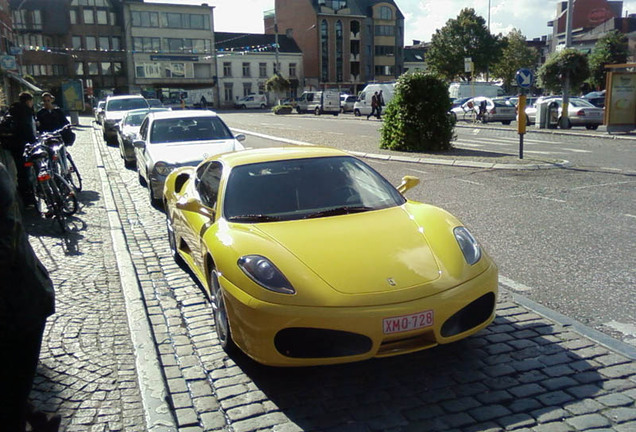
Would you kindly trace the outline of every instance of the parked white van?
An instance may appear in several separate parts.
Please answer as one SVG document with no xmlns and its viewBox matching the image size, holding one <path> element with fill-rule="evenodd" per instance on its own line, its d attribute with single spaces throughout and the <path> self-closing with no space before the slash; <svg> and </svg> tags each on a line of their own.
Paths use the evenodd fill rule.
<svg viewBox="0 0 636 432">
<path fill-rule="evenodd" d="M 235 102 L 235 108 L 243 109 L 252 108 L 259 108 L 264 109 L 267 105 L 267 100 L 265 95 L 261 94 L 251 94 L 241 98 Z"/>
<path fill-rule="evenodd" d="M 328 114 L 338 115 L 340 112 L 340 95 L 338 91 L 334 90 L 326 90 L 322 91 L 305 91 L 297 101 L 297 113 L 303 113 L 312 112 L 318 115 L 327 113 Z"/>
<path fill-rule="evenodd" d="M 504 95 L 504 91 L 502 87 L 489 82 L 454 82 L 449 85 L 449 96 L 452 100 L 461 98 L 474 97 L 486 97 L 493 98 Z"/>
<path fill-rule="evenodd" d="M 375 93 L 381 90 L 385 106 L 393 98 L 395 90 L 396 83 L 372 83 L 374 84 L 369 84 L 359 93 L 357 102 L 355 102 L 353 111 L 355 116 L 368 115 L 372 112 L 372 98 Z"/>
</svg>

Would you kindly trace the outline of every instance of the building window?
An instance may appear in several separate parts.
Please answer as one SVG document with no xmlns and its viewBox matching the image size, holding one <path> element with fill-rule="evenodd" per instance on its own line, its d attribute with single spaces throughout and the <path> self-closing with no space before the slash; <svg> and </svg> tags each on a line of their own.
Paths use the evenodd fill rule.
<svg viewBox="0 0 636 432">
<path fill-rule="evenodd" d="M 260 78 L 264 78 L 267 77 L 267 63 L 259 63 L 259 76 Z"/>
<path fill-rule="evenodd" d="M 387 6 L 381 6 L 379 10 L 379 18 L 383 20 L 392 20 L 393 18 L 393 14 L 391 8 Z"/>
<path fill-rule="evenodd" d="M 252 84 L 250 83 L 243 83 L 243 96 L 247 96 L 251 94 L 252 94 Z"/>
<path fill-rule="evenodd" d="M 19 10 L 15 10 L 12 12 L 13 24 L 14 29 L 25 30 L 42 30 L 41 10 L 31 10 L 21 9 Z"/>
<path fill-rule="evenodd" d="M 109 39 L 108 37 L 99 37 L 99 46 L 100 50 L 107 51 L 108 51 L 111 49 Z"/>
<path fill-rule="evenodd" d="M 160 38 L 144 37 L 134 37 L 133 40 L 133 50 L 140 52 L 157 52 L 161 50 L 161 43 Z"/>
<path fill-rule="evenodd" d="M 186 74 L 185 73 L 185 63 L 170 63 L 165 66 L 165 76 L 169 78 L 185 78 Z"/>
<path fill-rule="evenodd" d="M 101 62 L 101 66 L 102 74 L 105 75 L 112 75 L 112 63 L 110 62 Z"/>
<path fill-rule="evenodd" d="M 132 11 L 131 14 L 132 21 L 132 25 L 136 27 L 159 27 L 159 16 L 157 12 L 143 11 Z"/>
<path fill-rule="evenodd" d="M 76 24 L 78 23 L 77 18 L 77 11 L 76 9 L 72 9 L 69 11 L 70 23 L 72 24 Z"/>
<path fill-rule="evenodd" d="M 326 20 L 322 20 L 320 33 L 321 35 L 321 81 L 326 82 L 329 78 L 329 48 L 328 44 L 329 40 L 328 35 L 328 24 Z"/>
<path fill-rule="evenodd" d="M 96 13 L 97 17 L 97 24 L 106 25 L 108 24 L 108 14 L 106 10 L 97 9 Z"/>
<path fill-rule="evenodd" d="M 92 9 L 83 9 L 83 20 L 84 24 L 93 24 L 95 23 L 94 16 L 94 10 Z"/>
<path fill-rule="evenodd" d="M 296 63 L 290 63 L 289 66 L 289 76 L 292 77 L 296 77 L 297 75 L 297 67 Z"/>
<path fill-rule="evenodd" d="M 210 25 L 209 16 L 201 14 L 171 13 L 162 13 L 162 26 L 169 28 L 191 29 L 200 30 L 210 30 Z"/>
<path fill-rule="evenodd" d="M 231 77 L 232 75 L 232 66 L 230 62 L 224 62 L 223 65 L 223 76 L 226 77 Z"/>
<path fill-rule="evenodd" d="M 66 76 L 67 74 L 65 65 L 56 64 L 54 65 L 53 66 L 53 75 L 60 76 Z"/>
<path fill-rule="evenodd" d="M 135 71 L 137 78 L 162 78 L 161 72 L 162 68 L 161 69 L 161 64 L 157 63 L 147 63 L 141 64 L 136 66 Z"/>
<path fill-rule="evenodd" d="M 393 76 L 395 71 L 395 67 L 393 66 L 375 66 L 375 75 L 378 76 Z"/>
<path fill-rule="evenodd" d="M 84 64 L 81 62 L 75 62 L 74 66 L 75 70 L 75 75 L 81 76 L 79 75 L 84 75 Z"/>
<path fill-rule="evenodd" d="M 225 83 L 224 86 L 224 101 L 227 102 L 233 102 L 234 98 L 233 93 L 233 84 L 231 83 Z"/>
<path fill-rule="evenodd" d="M 99 75 L 99 71 L 98 64 L 97 62 L 88 62 L 87 65 L 88 71 L 88 75 Z"/>
<path fill-rule="evenodd" d="M 377 45 L 375 47 L 375 55 L 378 56 L 394 56 L 395 52 L 395 47 L 393 46 Z"/>
<path fill-rule="evenodd" d="M 377 25 L 379 26 L 375 26 L 375 36 L 395 36 L 395 28 L 394 26 L 386 25 Z"/>
<path fill-rule="evenodd" d="M 250 69 L 250 63 L 246 62 L 245 61 L 242 65 L 242 76 L 245 77 L 249 77 L 251 76 Z"/>
<path fill-rule="evenodd" d="M 347 1 L 345 0 L 319 0 L 319 5 L 323 5 L 330 8 L 335 10 L 339 10 L 347 7 Z"/>
<path fill-rule="evenodd" d="M 96 50 L 97 48 L 97 44 L 96 37 L 92 36 L 86 36 L 85 41 L 86 39 L 86 49 L 89 50 Z"/>
<path fill-rule="evenodd" d="M 112 65 L 113 75 L 119 75 L 121 74 L 123 69 L 123 65 L 122 62 L 113 62 Z"/>
<path fill-rule="evenodd" d="M 335 25 L 336 39 L 336 56 L 335 60 L 336 64 L 336 81 L 339 82 L 343 81 L 344 50 L 343 30 L 343 26 L 342 21 L 338 20 Z"/>
<path fill-rule="evenodd" d="M 82 40 L 81 36 L 72 36 L 72 48 L 75 50 L 80 50 L 82 47 Z"/>
<path fill-rule="evenodd" d="M 111 44 L 112 50 L 118 51 L 121 50 L 121 38 L 118 36 L 113 36 L 111 40 Z"/>
</svg>

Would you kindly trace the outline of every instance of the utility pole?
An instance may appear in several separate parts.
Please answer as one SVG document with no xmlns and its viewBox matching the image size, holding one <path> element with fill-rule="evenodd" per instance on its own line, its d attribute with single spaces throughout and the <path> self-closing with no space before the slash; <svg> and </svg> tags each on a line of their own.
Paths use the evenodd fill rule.
<svg viewBox="0 0 636 432">
<path fill-rule="evenodd" d="M 275 8 L 274 11 L 274 20 L 275 42 L 275 75 L 277 75 L 281 76 L 280 72 L 279 53 L 279 44 L 278 31 L 277 16 L 277 12 Z"/>
<path fill-rule="evenodd" d="M 489 35 L 490 37 L 490 31 L 491 11 L 491 0 L 488 0 L 488 17 L 487 26 Z M 486 82 L 489 82 L 489 61 L 487 64 L 486 78 Z"/>
<path fill-rule="evenodd" d="M 566 71 L 563 84 L 563 91 L 562 110 L 560 126 L 563 129 L 568 129 L 572 126 L 568 116 L 570 85 L 570 74 Z M 573 6 L 573 0 L 568 0 L 566 19 L 565 50 L 566 49 L 570 48 L 572 44 L 572 28 Z"/>
</svg>

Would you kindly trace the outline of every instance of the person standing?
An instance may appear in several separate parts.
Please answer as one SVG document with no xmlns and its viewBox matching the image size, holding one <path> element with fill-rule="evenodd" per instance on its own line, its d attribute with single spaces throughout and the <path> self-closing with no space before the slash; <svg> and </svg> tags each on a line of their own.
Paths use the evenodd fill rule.
<svg viewBox="0 0 636 432">
<path fill-rule="evenodd" d="M 35 431 L 51 431 L 59 428 L 60 416 L 47 418 L 45 414 L 34 410 L 27 401 L 32 387 L 36 372 L 46 320 L 55 310 L 55 296 L 52 282 L 47 271 L 35 254 L 24 230 L 15 194 L 15 186 L 4 165 L 0 163 L 0 373 L 0 429 L 4 432 L 25 432 L 27 420 Z"/>
<path fill-rule="evenodd" d="M 51 132 L 59 129 L 69 124 L 69 122 L 64 113 L 60 108 L 53 105 L 55 98 L 51 93 L 45 92 L 42 96 L 43 107 L 37 112 L 36 117 L 38 129 L 41 132 Z"/>
<path fill-rule="evenodd" d="M 19 96 L 19 100 L 10 107 L 9 114 L 14 118 L 15 124 L 15 139 L 10 149 L 17 171 L 18 189 L 20 196 L 25 204 L 29 204 L 34 202 L 32 186 L 29 181 L 28 170 L 24 165 L 24 159 L 23 155 L 26 144 L 35 142 L 36 138 L 36 126 L 33 108 L 33 95 L 28 92 L 22 92 Z"/>
<path fill-rule="evenodd" d="M 372 109 L 370 114 L 368 115 L 367 116 L 367 120 L 372 116 L 376 115 L 377 117 L 378 101 L 378 92 L 375 92 L 371 100 L 371 105 Z"/>
<path fill-rule="evenodd" d="M 376 108 L 377 118 L 380 119 L 381 119 L 382 107 L 385 105 L 382 91 L 381 89 L 378 93 L 377 100 L 377 110 Z"/>
<path fill-rule="evenodd" d="M 207 108 L 207 100 L 204 95 L 202 95 L 200 101 L 201 106 L 203 109 Z"/>
</svg>

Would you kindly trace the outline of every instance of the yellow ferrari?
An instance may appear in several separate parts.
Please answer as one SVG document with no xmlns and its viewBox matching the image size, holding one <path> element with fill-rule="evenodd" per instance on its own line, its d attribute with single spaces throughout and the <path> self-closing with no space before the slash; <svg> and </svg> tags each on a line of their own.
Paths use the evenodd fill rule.
<svg viewBox="0 0 636 432">
<path fill-rule="evenodd" d="M 222 347 L 229 352 L 237 347 L 259 363 L 276 366 L 300 366 L 334 364 L 409 353 L 462 339 L 486 327 L 494 319 L 498 285 L 498 269 L 465 226 L 441 208 L 405 199 L 403 193 L 418 183 L 418 178 L 406 177 L 397 188 L 360 159 L 338 150 L 326 148 L 287 147 L 240 151 L 213 156 L 194 167 L 183 167 L 171 173 L 165 182 L 164 195 L 168 234 L 172 254 L 177 261 L 185 262 L 208 292 L 214 311 L 215 328 Z"/>
</svg>

